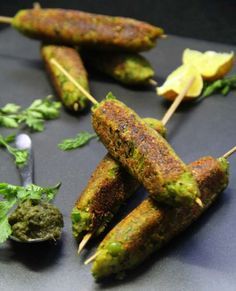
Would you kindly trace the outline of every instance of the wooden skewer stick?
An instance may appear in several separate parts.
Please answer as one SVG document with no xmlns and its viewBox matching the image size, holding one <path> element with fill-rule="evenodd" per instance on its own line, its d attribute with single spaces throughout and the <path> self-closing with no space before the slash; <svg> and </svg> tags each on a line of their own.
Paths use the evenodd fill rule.
<svg viewBox="0 0 236 291">
<path fill-rule="evenodd" d="M 0 16 L 0 23 L 2 23 L 11 24 L 13 20 L 13 18 L 12 17 Z"/>
<path fill-rule="evenodd" d="M 164 116 L 162 120 L 163 125 L 166 125 L 169 120 L 183 99 L 186 94 L 193 83 L 195 79 L 195 77 L 194 77 L 192 78 L 191 78 L 185 87 L 180 93 L 177 97 L 172 104 L 169 109 Z M 98 103 L 95 98 L 86 91 L 70 74 L 53 58 L 51 59 L 51 63 L 55 65 L 59 70 L 63 72 L 68 79 L 94 104 L 98 104 Z M 201 207 L 203 207 L 202 200 L 201 202 L 200 198 L 196 198 L 195 202 Z M 80 252 L 82 250 L 81 248 Z"/>
<path fill-rule="evenodd" d="M 222 157 L 227 159 L 230 156 L 235 153 L 236 153 L 236 146 L 233 147 L 233 148 L 228 151 L 223 155 L 222 156 Z M 99 251 L 96 253 L 88 259 L 85 262 L 86 265 L 90 263 L 99 255 L 100 251 Z M 198 198 L 197 197 L 196 202 L 199 206 L 203 207 L 203 205 L 202 201 Z"/>
<path fill-rule="evenodd" d="M 84 264 L 86 265 L 90 263 L 94 260 L 95 260 L 97 256 L 102 252 L 100 251 L 97 252 L 85 261 Z"/>
<path fill-rule="evenodd" d="M 228 157 L 229 157 L 236 152 L 236 146 L 234 146 L 234 147 L 225 153 L 222 157 L 228 159 Z"/>
<path fill-rule="evenodd" d="M 163 39 L 164 39 L 168 37 L 168 35 L 166 34 L 164 34 L 159 37 Z"/>
<path fill-rule="evenodd" d="M 162 120 L 162 123 L 166 122 L 165 125 L 170 119 L 173 115 L 175 111 L 183 99 L 186 93 L 194 80 L 194 78 L 192 78 L 184 89 L 179 95 L 173 102 L 169 109 L 166 113 Z M 85 235 L 81 242 L 79 246 L 78 254 L 80 254 L 80 253 L 87 243 L 92 236 L 92 233 L 89 233 Z M 200 198 L 197 198 L 195 202 L 201 207 L 203 207 L 203 204 Z M 167 115 L 168 113 L 168 118 L 167 120 L 163 122 L 164 119 Z"/>
<path fill-rule="evenodd" d="M 195 202 L 196 202 L 202 209 L 204 205 L 203 204 L 200 198 L 196 198 Z"/>
<path fill-rule="evenodd" d="M 41 6 L 39 2 L 34 2 L 33 4 L 33 8 L 36 9 L 41 9 Z"/>
<path fill-rule="evenodd" d="M 179 94 L 173 102 L 169 109 L 167 111 L 162 119 L 162 124 L 165 126 L 170 119 L 173 115 L 176 110 L 182 101 L 188 91 L 192 85 L 195 79 L 195 77 L 192 77 L 181 92 Z M 203 204 L 200 198 L 196 198 L 195 202 L 201 207 L 203 207 Z"/>
<path fill-rule="evenodd" d="M 167 122 L 173 115 L 175 111 L 183 99 L 185 95 L 186 94 L 179 94 L 179 95 L 172 104 L 169 109 L 166 113 L 163 119 L 164 119 L 167 114 L 167 113 L 171 111 L 171 115 L 170 113 L 168 120 L 166 122 L 167 124 Z M 83 238 L 79 246 L 78 253 L 79 255 L 83 249 L 88 242 L 92 236 L 92 233 L 87 233 Z M 186 93 L 189 88 L 194 80 L 194 78 L 190 80 L 192 82 L 189 82 L 184 90 L 182 91 L 185 91 L 180 93 Z M 200 207 L 204 207 L 203 206 L 202 202 L 200 198 L 198 198 L 197 197 L 196 202 Z M 153 81 L 155 82 L 154 79 Z M 163 121 L 162 122 L 163 124 Z"/>
<path fill-rule="evenodd" d="M 175 99 L 170 107 L 162 119 L 163 126 L 164 124 L 165 126 L 173 114 L 174 113 L 181 102 L 192 85 L 195 79 L 195 77 L 192 77 L 186 85 L 185 87 Z"/>
<path fill-rule="evenodd" d="M 156 87 L 158 84 L 154 79 L 151 79 L 147 82 L 149 82 L 149 84 Z"/>
<path fill-rule="evenodd" d="M 223 155 L 222 157 L 227 159 L 233 154 L 236 152 L 236 146 L 235 146 L 232 148 Z M 195 202 L 201 207 L 203 207 L 203 204 L 201 200 L 199 199 L 201 198 L 196 198 Z"/>
<path fill-rule="evenodd" d="M 53 64 L 70 80 L 88 99 L 94 104 L 98 104 L 98 101 L 81 86 L 67 71 L 53 58 L 49 61 Z"/>
<path fill-rule="evenodd" d="M 79 245 L 78 251 L 78 255 L 79 255 L 87 243 L 90 239 L 92 235 L 92 233 L 87 233 L 83 238 Z"/>
</svg>

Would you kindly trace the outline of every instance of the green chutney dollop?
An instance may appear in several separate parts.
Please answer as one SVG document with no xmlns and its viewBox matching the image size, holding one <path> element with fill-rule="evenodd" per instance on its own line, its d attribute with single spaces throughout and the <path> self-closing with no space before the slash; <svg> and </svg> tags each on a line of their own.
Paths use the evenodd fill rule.
<svg viewBox="0 0 236 291">
<path fill-rule="evenodd" d="M 58 208 L 53 205 L 49 203 L 36 200 L 26 200 L 18 205 L 14 212 L 9 216 L 9 223 L 12 229 L 12 235 L 23 241 L 27 241 L 31 239 L 35 239 L 42 238 L 52 240 L 58 240 L 61 236 L 62 229 L 64 225 L 63 218 L 61 213 Z"/>
</svg>

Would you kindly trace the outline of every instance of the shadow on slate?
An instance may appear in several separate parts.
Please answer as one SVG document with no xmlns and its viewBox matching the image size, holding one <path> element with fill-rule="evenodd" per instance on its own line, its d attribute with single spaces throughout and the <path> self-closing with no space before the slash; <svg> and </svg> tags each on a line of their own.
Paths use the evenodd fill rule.
<svg viewBox="0 0 236 291">
<path fill-rule="evenodd" d="M 17 61 L 17 62 L 22 64 L 22 66 L 32 68 L 38 69 L 42 71 L 44 71 L 44 67 L 43 63 L 39 60 L 33 60 L 27 59 L 23 57 L 11 55 L 1 53 L 0 55 L 0 59 L 1 58 L 5 60 L 8 60 L 13 61 L 11 60 Z"/>
<path fill-rule="evenodd" d="M 17 261 L 21 262 L 23 264 L 28 268 L 35 271 L 39 271 L 47 268 L 54 264 L 59 260 L 63 249 L 63 237 L 61 240 L 55 243 L 53 242 L 46 242 L 31 244 L 18 243 L 11 240 L 12 254 L 11 259 Z"/>
</svg>

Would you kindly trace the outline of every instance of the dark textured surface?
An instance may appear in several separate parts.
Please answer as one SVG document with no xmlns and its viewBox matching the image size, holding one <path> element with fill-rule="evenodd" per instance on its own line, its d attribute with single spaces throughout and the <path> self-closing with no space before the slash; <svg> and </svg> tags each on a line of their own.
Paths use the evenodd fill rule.
<svg viewBox="0 0 236 291">
<path fill-rule="evenodd" d="M 80 258 L 76 254 L 77 247 L 71 235 L 69 213 L 78 195 L 85 186 L 88 178 L 100 159 L 104 156 L 105 150 L 101 144 L 95 140 L 83 149 L 67 152 L 60 152 L 55 145 L 64 138 L 75 135 L 80 130 L 91 130 L 89 114 L 76 118 L 63 111 L 60 119 L 47 123 L 47 129 L 42 133 L 31 134 L 35 150 L 36 167 L 35 172 L 36 183 L 47 186 L 62 180 L 62 187 L 55 203 L 61 208 L 65 218 L 65 227 L 62 241 L 56 246 L 43 245 L 39 246 L 25 247 L 8 242 L 0 246 L 0 290 L 34 291 L 49 290 L 109 290 L 187 290 L 235 290 L 236 282 L 236 248 L 235 224 L 236 190 L 236 161 L 235 156 L 231 158 L 231 177 L 229 187 L 217 202 L 194 226 L 136 270 L 128 275 L 125 281 L 121 282 L 110 281 L 103 285 L 96 284 L 89 272 L 89 266 L 83 266 L 83 260 L 93 252 L 85 252 Z M 193 105 L 183 106 L 168 125 L 169 133 L 168 138 L 178 154 L 188 163 L 203 155 L 212 155 L 219 156 L 235 144 L 236 103 L 235 92 L 226 97 L 216 95 Z M 41 98 L 53 92 L 43 68 L 39 53 L 39 43 L 23 37 L 11 29 L 7 29 L 0 32 L 0 65 L 1 69 L 0 80 L 0 106 L 10 102 L 16 102 L 24 106 L 28 105 L 36 98 Z M 106 79 L 94 76 L 91 81 L 91 90 L 96 97 L 100 99 L 110 90 L 124 102 L 133 108 L 142 116 L 162 117 L 167 107 L 166 103 L 156 96 L 154 90 L 134 90 L 123 87 Z M 204 50 L 211 49 L 226 51 L 235 50 L 235 47 L 171 36 L 160 42 L 157 48 L 145 54 L 152 63 L 158 76 L 156 79 L 161 81 L 175 68 L 180 64 L 182 51 L 187 47 Z M 1 182 L 20 183 L 19 177 L 12 161 L 8 154 L 1 150 L 0 155 L 0 172 Z M 139 190 L 136 200 L 126 208 L 132 208 L 145 193 Z M 12 131 L 0 129 L 1 134 Z"/>
<path fill-rule="evenodd" d="M 208 40 L 236 44 L 236 23 L 235 19 L 236 11 L 236 0 L 197 0 L 193 1 L 185 0 L 180 1 L 172 0 L 159 1 L 155 0 L 78 0 L 41 0 L 40 2 L 43 7 L 48 7 L 72 9 L 77 9 L 95 13 L 131 17 L 150 22 L 165 29 L 167 34 L 172 34 L 191 37 Z M 2 0 L 0 4 L 0 14 L 12 16 L 20 9 L 28 8 L 32 7 L 34 0 L 12 0 L 4 1 Z"/>
</svg>

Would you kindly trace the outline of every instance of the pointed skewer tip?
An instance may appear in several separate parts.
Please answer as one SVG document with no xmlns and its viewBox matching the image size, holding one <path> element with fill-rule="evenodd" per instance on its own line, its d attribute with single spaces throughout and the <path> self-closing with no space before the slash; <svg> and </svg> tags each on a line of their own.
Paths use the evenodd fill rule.
<svg viewBox="0 0 236 291">
<path fill-rule="evenodd" d="M 195 202 L 196 202 L 202 209 L 204 205 L 203 204 L 200 198 L 196 198 Z"/>
<path fill-rule="evenodd" d="M 150 85 L 155 86 L 159 85 L 158 84 L 157 81 L 156 81 L 153 79 L 149 79 L 149 81 L 148 81 Z"/>
<path fill-rule="evenodd" d="M 78 252 L 77 251 L 78 255 L 79 255 L 84 248 L 86 244 L 87 244 L 90 239 L 92 235 L 92 233 L 87 233 L 83 238 L 80 243 L 79 245 Z"/>
<path fill-rule="evenodd" d="M 159 37 L 163 39 L 164 39 L 168 37 L 168 35 L 166 34 L 164 34 Z"/>
<path fill-rule="evenodd" d="M 232 148 L 223 155 L 222 157 L 226 159 L 230 157 L 230 156 L 236 152 L 236 146 L 235 146 Z"/>
<path fill-rule="evenodd" d="M 84 264 L 86 265 L 90 263 L 96 259 L 96 258 L 100 253 L 100 251 L 97 252 L 85 261 Z"/>
<path fill-rule="evenodd" d="M 41 9 L 41 6 L 39 2 L 34 2 L 33 4 L 33 8 L 36 9 Z"/>
</svg>

